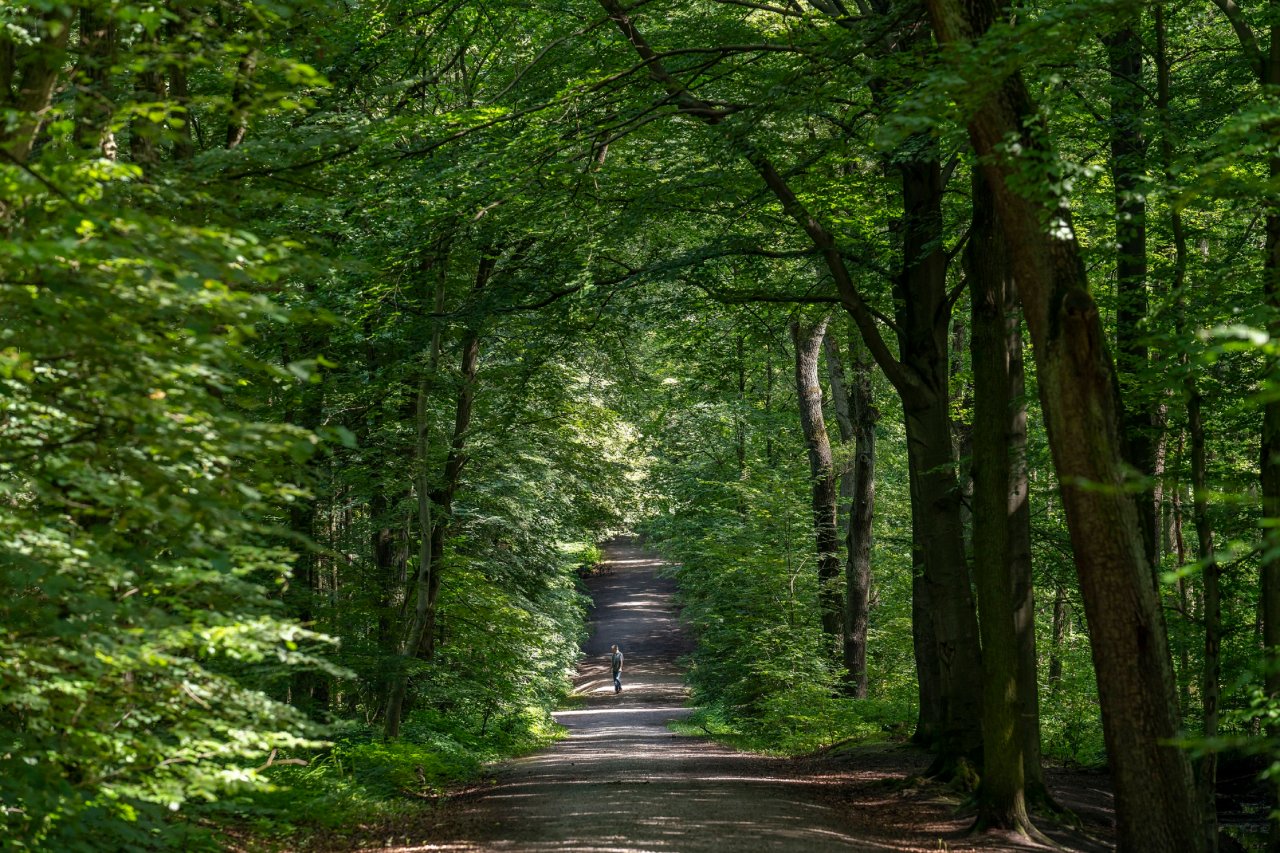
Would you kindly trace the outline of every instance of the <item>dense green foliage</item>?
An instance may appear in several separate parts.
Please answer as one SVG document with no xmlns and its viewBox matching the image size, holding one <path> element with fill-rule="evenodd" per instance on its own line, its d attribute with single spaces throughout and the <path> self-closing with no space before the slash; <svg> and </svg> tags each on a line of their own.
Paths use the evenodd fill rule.
<svg viewBox="0 0 1280 853">
<path fill-rule="evenodd" d="M 966 752 L 928 734 L 920 654 L 949 623 L 918 602 L 937 571 L 922 538 L 950 500 L 964 529 L 960 590 L 988 556 L 974 547 L 977 338 L 971 240 L 983 206 L 970 181 L 978 168 L 1045 206 L 1040 231 L 1076 246 L 1124 408 L 1130 444 L 1123 483 L 1060 481 L 1040 395 L 1046 346 L 1027 354 L 1024 405 L 1040 739 L 1046 757 L 1090 765 L 1107 762 L 1102 722 L 1079 520 L 1068 525 L 1065 494 L 1131 492 L 1155 514 L 1154 572 L 1168 633 L 1181 746 L 1194 756 L 1246 753 L 1275 760 L 1277 663 L 1263 575 L 1280 557 L 1267 542 L 1264 409 L 1276 403 L 1280 251 L 1275 79 L 1264 86 L 1274 7 L 1039 0 L 971 42 L 938 46 L 928 12 L 945 3 L 639 3 L 378 3 L 43 0 L 0 8 L 0 836 L 19 849 L 191 847 L 202 825 L 343 826 L 357 815 L 391 816 L 493 760 L 545 744 L 577 656 L 587 604 L 575 580 L 602 538 L 631 524 L 671 558 L 697 646 L 689 669 L 702 727 L 762 749 L 807 752 L 849 738 L 916 737 L 940 752 Z M 813 504 L 822 475 L 806 452 L 788 325 L 831 317 L 819 391 L 838 476 L 854 470 L 855 442 L 840 438 L 835 372 L 868 375 L 876 449 L 865 698 L 856 698 L 842 637 L 824 630 Z M 981 162 L 971 150 L 973 116 L 1011 79 L 1025 80 L 1036 119 Z M 950 433 L 932 443 L 943 464 L 920 471 L 920 411 L 944 406 Z M 939 467 L 957 484 L 928 501 L 918 489 Z M 1137 81 L 1120 72 L 1127 49 L 1137 58 Z"/>
</svg>

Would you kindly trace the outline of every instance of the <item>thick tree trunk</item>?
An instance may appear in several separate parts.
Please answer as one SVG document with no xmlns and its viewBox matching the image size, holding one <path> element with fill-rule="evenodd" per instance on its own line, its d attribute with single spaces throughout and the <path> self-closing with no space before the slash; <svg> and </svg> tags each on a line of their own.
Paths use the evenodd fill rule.
<svg viewBox="0 0 1280 853">
<path fill-rule="evenodd" d="M 833 640 L 842 640 L 843 618 L 842 591 L 840 587 L 840 567 L 836 473 L 822 409 L 823 396 L 819 376 L 819 359 L 829 319 L 825 318 L 812 326 L 804 326 L 798 321 L 792 321 L 790 328 L 795 354 L 795 379 L 801 424 L 807 449 L 810 471 L 812 517 L 817 554 L 818 602 L 823 633 Z"/>
<path fill-rule="evenodd" d="M 920 698 L 922 705 L 935 700 L 939 729 L 931 745 L 939 755 L 930 773 L 948 775 L 957 759 L 976 759 L 981 749 L 981 674 L 976 617 L 963 550 L 963 534 L 959 512 L 959 494 L 950 441 L 950 422 L 946 406 L 930 404 L 906 410 L 909 473 L 914 519 L 917 523 L 918 571 L 923 588 L 925 613 L 920 614 L 927 622 L 933 648 L 926 652 L 936 663 L 937 688 L 921 683 Z"/>
<path fill-rule="evenodd" d="M 1009 437 L 1011 400 L 1007 310 L 1010 286 L 1004 241 L 999 233 L 990 192 L 980 171 L 973 172 L 973 221 L 965 257 L 972 310 L 971 366 L 973 375 L 974 415 L 972 434 L 973 531 L 974 571 L 983 654 L 983 770 L 978 791 L 977 827 L 1008 829 L 1025 835 L 1032 828 L 1026 805 L 1023 718 L 1019 685 L 1020 647 L 1014 617 L 1021 603 L 1014 596 L 1012 562 Z"/>
<path fill-rule="evenodd" d="M 853 369 L 852 384 L 846 381 L 838 342 L 829 333 L 824 339 L 832 389 L 842 441 L 847 446 L 853 444 L 853 458 L 841 473 L 840 497 L 847 502 L 845 535 L 846 551 L 846 578 L 844 659 L 847 677 L 853 698 L 866 698 L 868 687 L 867 664 L 867 636 L 869 625 L 869 601 L 871 577 L 871 556 L 875 485 L 875 424 L 880 416 L 873 404 L 871 383 L 873 364 L 855 331 L 849 338 Z"/>
<path fill-rule="evenodd" d="M 903 399 L 915 536 L 922 579 L 928 590 L 928 615 L 936 648 L 940 729 L 933 745 L 939 755 L 932 772 L 947 774 L 958 758 L 976 759 L 981 749 L 981 665 L 977 622 L 966 559 L 961 494 L 952 442 L 948 345 L 950 311 L 946 286 L 946 260 L 942 236 L 942 179 L 933 143 L 914 139 L 915 158 L 899 163 L 903 201 L 903 270 L 894 294 L 901 361 L 917 382 L 899 387 Z M 919 692 L 922 710 L 933 691 L 923 684 Z"/>
<path fill-rule="evenodd" d="M 1020 77 L 1014 73 L 970 119 L 969 133 L 994 191 L 1033 345 L 1047 430 L 1071 536 L 1076 567 L 1088 620 L 1105 736 L 1116 795 L 1119 847 L 1123 850 L 1195 851 L 1205 846 L 1188 758 L 1171 742 L 1180 732 L 1174 681 L 1162 611 L 1152 580 L 1137 503 L 1127 491 L 1115 371 L 1067 212 L 1052 199 L 1029 199 L 1014 191 L 1021 162 L 998 152 L 1015 138 L 1029 161 L 1051 156 L 1033 106 Z M 993 0 L 927 0 L 935 32 L 941 45 L 968 43 L 996 19 Z"/>
</svg>

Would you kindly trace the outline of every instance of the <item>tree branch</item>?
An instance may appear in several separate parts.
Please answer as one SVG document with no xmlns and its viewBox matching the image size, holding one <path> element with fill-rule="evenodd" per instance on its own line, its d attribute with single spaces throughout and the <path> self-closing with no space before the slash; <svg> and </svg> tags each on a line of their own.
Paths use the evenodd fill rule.
<svg viewBox="0 0 1280 853">
<path fill-rule="evenodd" d="M 1242 10 L 1233 0 L 1213 0 L 1214 4 L 1224 13 L 1236 35 L 1247 60 L 1261 81 L 1265 78 L 1265 61 L 1260 47 L 1253 31 L 1243 17 Z"/>
<path fill-rule="evenodd" d="M 918 384 L 912 374 L 895 358 L 880 332 L 876 317 L 856 288 L 831 234 L 803 205 L 771 161 L 749 141 L 743 141 L 743 154 L 778 200 L 787 214 L 798 223 L 810 238 L 835 280 L 842 304 L 854 319 L 876 361 L 893 384 L 900 389 L 914 388 Z M 727 117 L 726 112 L 694 96 L 665 68 L 657 53 L 642 36 L 616 0 L 599 0 L 600 4 L 615 22 L 624 36 L 647 66 L 651 77 L 674 99 L 681 113 L 695 117 L 709 125 L 717 125 Z"/>
</svg>

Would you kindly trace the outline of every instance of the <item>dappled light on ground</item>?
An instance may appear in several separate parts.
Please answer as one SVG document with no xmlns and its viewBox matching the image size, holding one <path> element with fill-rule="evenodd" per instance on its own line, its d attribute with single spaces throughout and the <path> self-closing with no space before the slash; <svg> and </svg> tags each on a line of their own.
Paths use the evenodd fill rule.
<svg viewBox="0 0 1280 853">
<path fill-rule="evenodd" d="M 797 761 L 742 753 L 705 739 L 673 734 L 668 724 L 691 713 L 678 660 L 692 649 L 672 606 L 673 583 L 658 572 L 663 564 L 626 540 L 609 545 L 605 570 L 587 581 L 595 600 L 591 632 L 574 685 L 580 705 L 555 715 L 571 734 L 551 749 L 505 764 L 491 784 L 457 798 L 440 809 L 430 827 L 392 827 L 379 847 L 402 851 L 575 851 L 579 853 L 643 853 L 647 851 L 820 851 L 1023 850 L 1046 849 L 997 835 L 969 836 L 970 817 L 957 814 L 956 800 L 902 782 L 923 768 L 923 758 L 913 752 L 887 747 L 840 761 Z M 607 654 L 615 642 L 626 653 L 622 694 L 614 693 Z M 1067 850 L 1108 849 L 1078 838 L 1059 838 Z"/>
</svg>

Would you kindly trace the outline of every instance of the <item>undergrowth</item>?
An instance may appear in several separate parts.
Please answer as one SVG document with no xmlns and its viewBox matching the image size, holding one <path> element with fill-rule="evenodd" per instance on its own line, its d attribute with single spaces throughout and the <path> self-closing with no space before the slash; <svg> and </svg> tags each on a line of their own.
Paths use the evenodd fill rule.
<svg viewBox="0 0 1280 853">
<path fill-rule="evenodd" d="M 774 711 L 748 716 L 716 704 L 699 707 L 688 718 L 671 723 L 670 728 L 678 734 L 708 737 L 738 749 L 764 754 L 794 756 L 814 753 L 838 746 L 903 740 L 909 733 L 902 722 L 904 710 L 893 703 L 872 699 L 858 700 L 806 691 L 805 704 L 786 707 L 787 694 L 778 695 Z"/>
<path fill-rule="evenodd" d="M 457 719 L 435 711 L 420 711 L 407 718 L 399 740 L 383 741 L 380 729 L 363 728 L 344 732 L 329 748 L 306 759 L 306 765 L 278 764 L 267 769 L 271 786 L 214 802 L 200 811 L 201 824 L 239 828 L 252 839 L 249 846 L 270 850 L 288 839 L 291 847 L 307 836 L 329 836 L 417 811 L 452 789 L 481 779 L 490 764 L 540 749 L 562 736 L 563 729 L 541 708 L 530 708 L 484 725 L 479 720 Z"/>
</svg>

